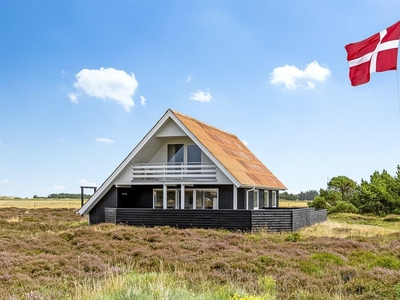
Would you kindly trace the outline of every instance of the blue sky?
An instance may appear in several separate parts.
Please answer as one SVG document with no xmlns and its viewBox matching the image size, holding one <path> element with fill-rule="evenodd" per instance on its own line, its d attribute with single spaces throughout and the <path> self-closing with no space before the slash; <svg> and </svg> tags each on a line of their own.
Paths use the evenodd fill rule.
<svg viewBox="0 0 400 300">
<path fill-rule="evenodd" d="M 376 170 L 387 169 L 393 176 L 400 159 L 400 102 L 397 89 L 398 77 L 396 72 L 373 73 L 369 83 L 356 87 L 350 85 L 344 45 L 359 41 L 388 27 L 399 20 L 398 1 L 106 1 L 10 1 L 0 0 L 0 194 L 19 197 L 46 196 L 51 193 L 78 193 L 82 184 L 101 184 L 169 108 L 176 110 L 234 134 L 246 142 L 251 151 L 293 192 L 324 188 L 329 177 L 345 175 L 360 183 L 361 178 L 367 179 Z"/>
</svg>

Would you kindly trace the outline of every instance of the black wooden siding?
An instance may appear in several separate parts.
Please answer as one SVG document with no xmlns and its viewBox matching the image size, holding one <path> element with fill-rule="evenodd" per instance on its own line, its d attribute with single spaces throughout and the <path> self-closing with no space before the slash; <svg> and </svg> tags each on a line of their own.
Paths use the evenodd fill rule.
<svg viewBox="0 0 400 300">
<path fill-rule="evenodd" d="M 245 204 L 246 194 L 246 189 L 240 188 L 238 188 L 237 191 L 237 209 L 244 209 L 246 208 Z"/>
<path fill-rule="evenodd" d="M 142 226 L 167 226 L 183 228 L 224 228 L 234 230 L 251 230 L 251 210 L 230 210 L 226 209 L 212 210 L 185 210 L 173 209 L 169 210 L 155 209 L 148 209 L 110 208 L 106 210 L 110 215 L 109 219 L 112 223 Z"/>
<path fill-rule="evenodd" d="M 316 210 L 313 208 L 287 208 L 283 209 L 277 208 L 253 210 L 233 210 L 229 209 L 209 210 L 177 210 L 171 209 L 167 210 L 159 209 L 110 208 L 106 208 L 106 220 L 111 223 L 144 226 L 168 226 L 184 228 L 223 228 L 233 230 L 252 230 L 265 228 L 271 231 L 294 231 L 318 222 L 326 221 L 326 210 Z"/>
<path fill-rule="evenodd" d="M 117 189 L 113 186 L 105 195 L 91 210 L 89 214 L 89 224 L 96 224 L 105 222 L 105 208 L 107 207 L 112 208 L 116 208 L 117 206 Z"/>
<path fill-rule="evenodd" d="M 123 208 L 153 208 L 153 189 L 163 189 L 162 185 L 147 185 L 143 186 L 133 186 L 130 188 L 118 188 L 118 207 Z"/>
<path fill-rule="evenodd" d="M 219 190 L 218 192 L 219 204 L 219 209 L 233 209 L 233 185 L 223 185 L 225 186 L 219 185 L 221 186 L 217 186 Z"/>
</svg>

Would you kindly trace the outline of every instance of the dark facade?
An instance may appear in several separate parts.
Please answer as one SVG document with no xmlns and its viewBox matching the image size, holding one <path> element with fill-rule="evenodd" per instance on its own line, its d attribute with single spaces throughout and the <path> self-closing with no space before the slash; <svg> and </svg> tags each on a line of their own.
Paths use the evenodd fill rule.
<svg viewBox="0 0 400 300">
<path fill-rule="evenodd" d="M 327 217 L 326 210 L 316 210 L 312 208 L 279 208 L 279 194 L 276 190 L 276 207 L 272 209 L 272 191 L 268 191 L 268 208 L 264 206 L 264 190 L 259 190 L 258 205 L 259 209 L 254 209 L 254 200 L 248 202 L 246 210 L 247 193 L 249 193 L 249 198 L 253 199 L 253 192 L 242 188 L 237 189 L 237 209 L 233 210 L 233 185 L 200 185 L 190 188 L 201 189 L 218 189 L 218 209 L 165 209 L 159 208 L 153 209 L 153 197 L 154 189 L 162 189 L 163 185 L 134 185 L 130 187 L 112 187 L 98 203 L 89 211 L 89 224 L 96 224 L 106 222 L 118 224 L 149 226 L 171 226 L 183 228 L 197 227 L 202 228 L 222 228 L 240 230 L 250 230 L 264 228 L 273 231 L 294 231 L 318 222 L 326 221 Z M 168 186 L 177 190 L 180 186 Z"/>
</svg>

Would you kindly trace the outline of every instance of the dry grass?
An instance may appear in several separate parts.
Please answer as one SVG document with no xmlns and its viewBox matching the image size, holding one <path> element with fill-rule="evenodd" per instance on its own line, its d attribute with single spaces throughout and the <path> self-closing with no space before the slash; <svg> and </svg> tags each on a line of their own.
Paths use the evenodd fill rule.
<svg viewBox="0 0 400 300">
<path fill-rule="evenodd" d="M 351 224 L 343 223 L 335 221 L 328 220 L 328 221 L 305 228 L 300 231 L 301 235 L 305 237 L 332 237 L 341 238 L 345 239 L 355 237 L 373 237 L 379 235 L 386 235 L 391 234 L 398 233 L 400 229 L 394 229 L 377 226 L 369 225 Z"/>
<path fill-rule="evenodd" d="M 81 206 L 81 200 L 73 199 L 6 199 L 2 198 L 4 199 L 0 199 L 0 208 L 10 208 L 12 207 L 28 209 L 49 208 L 62 208 L 79 209 Z"/>
<path fill-rule="evenodd" d="M 307 203 L 309 202 L 307 201 L 293 201 L 283 200 L 279 200 L 279 207 L 284 207 L 282 208 L 289 207 L 308 207 Z"/>
</svg>

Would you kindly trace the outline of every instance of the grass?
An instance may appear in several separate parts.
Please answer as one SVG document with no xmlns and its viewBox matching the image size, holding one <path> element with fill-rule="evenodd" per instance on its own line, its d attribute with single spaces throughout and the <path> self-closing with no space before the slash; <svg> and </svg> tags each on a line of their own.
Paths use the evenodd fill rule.
<svg viewBox="0 0 400 300">
<path fill-rule="evenodd" d="M 307 201 L 299 201 L 301 200 L 296 201 L 284 200 L 280 200 L 279 202 L 279 206 L 282 207 L 308 207 L 307 203 L 309 202 Z"/>
<path fill-rule="evenodd" d="M 79 209 L 81 206 L 81 199 L 49 199 L 45 198 L 29 199 L 15 199 L 11 197 L 2 197 L 0 200 L 0 208 L 7 208 L 14 207 L 27 209 L 46 208 L 64 208 Z"/>
<path fill-rule="evenodd" d="M 327 222 L 303 229 L 295 233 L 274 233 L 263 231 L 242 233 L 224 230 L 131 227 L 111 224 L 87 225 L 87 218 L 78 215 L 75 208 L 12 208 L 0 208 L 0 299 L 225 299 L 229 300 L 312 299 L 393 299 L 400 296 L 400 223 L 395 215 L 390 217 L 391 221 L 375 217 L 344 214 L 330 216 Z"/>
</svg>

